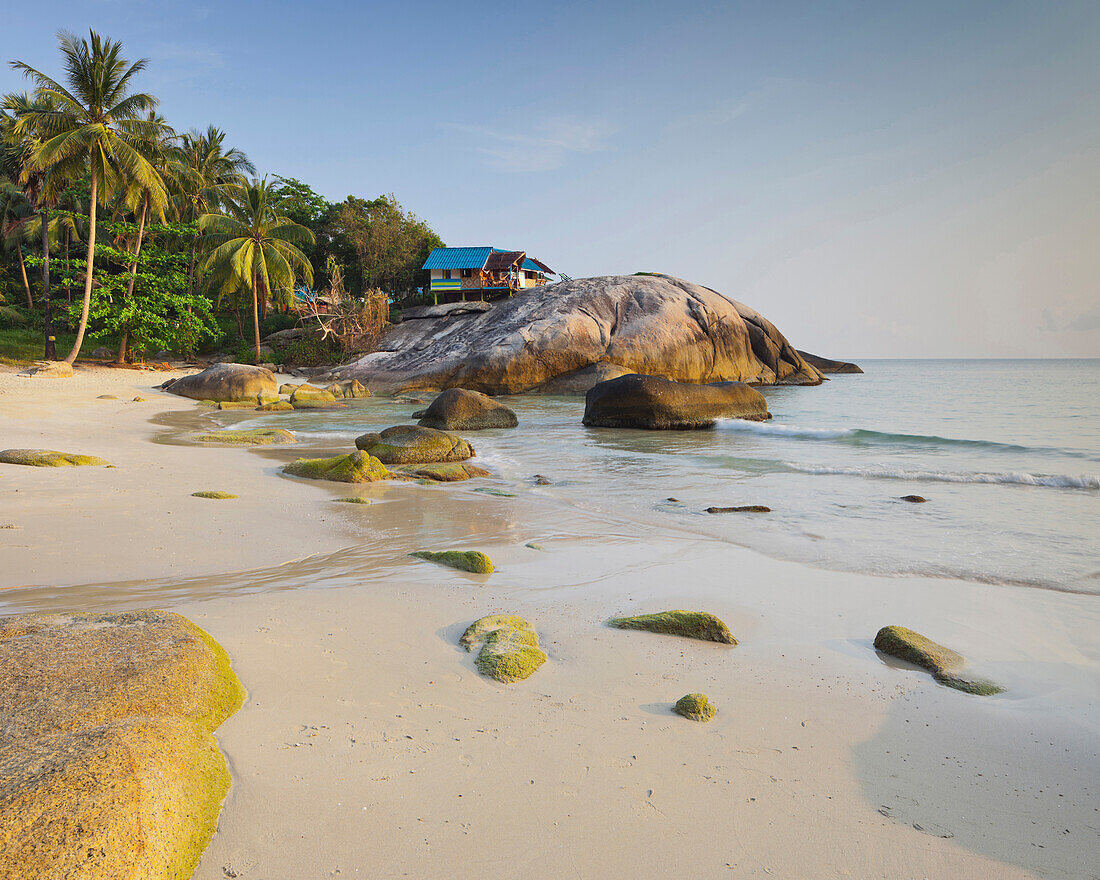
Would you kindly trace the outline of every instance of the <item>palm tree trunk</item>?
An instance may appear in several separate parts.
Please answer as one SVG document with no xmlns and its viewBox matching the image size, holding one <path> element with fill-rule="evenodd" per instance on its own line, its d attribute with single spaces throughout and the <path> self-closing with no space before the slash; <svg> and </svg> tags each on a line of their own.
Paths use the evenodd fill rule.
<svg viewBox="0 0 1100 880">
<path fill-rule="evenodd" d="M 25 264 L 21 247 L 21 243 L 17 242 L 17 250 L 20 267 L 27 300 L 27 305 L 29 309 L 33 309 L 33 301 L 31 291 L 26 272 Z"/>
<path fill-rule="evenodd" d="M 255 361 L 258 365 L 261 359 L 260 346 L 259 317 L 257 289 L 257 271 L 254 263 L 252 271 L 252 291 L 253 317 L 255 341 Z"/>
<path fill-rule="evenodd" d="M 65 264 L 64 268 L 65 276 L 65 286 L 67 299 L 71 304 L 71 287 L 69 281 L 69 250 L 71 237 L 71 233 L 68 222 L 65 226 L 65 243 L 64 256 Z"/>
<path fill-rule="evenodd" d="M 80 351 L 85 333 L 88 319 L 93 278 L 93 266 L 95 247 L 96 225 L 97 183 L 96 169 L 93 164 L 91 171 L 90 188 L 90 200 L 88 242 L 84 296 L 81 316 L 75 341 L 72 349 L 65 359 L 69 364 L 73 364 Z"/>
<path fill-rule="evenodd" d="M 44 359 L 53 360 L 57 359 L 55 338 L 53 334 L 51 300 L 50 273 L 50 258 L 48 220 L 48 213 L 44 208 L 40 213 L 42 229 L 42 240 L 43 262 L 42 275 L 44 307 Z"/>
<path fill-rule="evenodd" d="M 143 202 L 140 218 L 134 257 L 130 267 L 130 277 L 127 284 L 126 300 L 132 297 L 136 279 L 136 274 L 138 263 L 138 258 L 141 248 L 148 204 L 148 195 Z M 115 363 L 122 364 L 126 362 L 126 349 L 129 335 L 128 328 L 124 328 L 120 338 L 118 355 Z"/>
</svg>

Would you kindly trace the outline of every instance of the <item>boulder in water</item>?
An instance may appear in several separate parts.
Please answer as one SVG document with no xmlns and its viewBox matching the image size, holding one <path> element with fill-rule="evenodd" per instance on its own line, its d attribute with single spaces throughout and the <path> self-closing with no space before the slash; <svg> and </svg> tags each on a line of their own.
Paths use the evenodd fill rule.
<svg viewBox="0 0 1100 880">
<path fill-rule="evenodd" d="M 632 374 L 598 384 L 587 393 L 583 425 L 594 427 L 661 429 L 695 429 L 712 427 L 718 418 L 733 417 L 760 421 L 769 418 L 766 400 L 757 390 L 738 382 L 725 382 L 708 385 L 691 385 L 653 376 Z"/>
<path fill-rule="evenodd" d="M 303 384 L 294 390 L 290 397 L 290 402 L 296 409 L 319 408 L 327 408 L 336 405 L 336 399 L 333 394 L 328 391 L 307 384 Z"/>
<path fill-rule="evenodd" d="M 381 432 L 364 434 L 355 440 L 356 447 L 369 453 L 385 464 L 416 464 L 465 461 L 475 455 L 472 446 L 464 439 L 436 429 L 409 425 L 400 425 L 385 429 Z"/>
<path fill-rule="evenodd" d="M 874 646 L 877 650 L 928 670 L 937 682 L 968 693 L 982 695 L 991 695 L 1003 692 L 1003 688 L 989 681 L 964 676 L 959 673 L 966 665 L 966 659 L 956 652 L 916 632 L 901 626 L 892 625 L 881 628 L 874 639 Z"/>
<path fill-rule="evenodd" d="M 265 402 L 267 398 L 275 397 L 277 393 L 277 382 L 273 373 L 260 367 L 234 363 L 219 363 L 211 366 L 198 373 L 165 382 L 161 387 L 175 394 L 198 400 L 212 400 L 217 402 L 250 401 L 257 404 Z"/>
<path fill-rule="evenodd" d="M 410 553 L 411 556 L 468 572 L 480 574 L 491 574 L 495 570 L 492 561 L 486 554 L 479 551 L 459 551 L 455 550 L 441 551 L 429 551 L 423 550 Z"/>
<path fill-rule="evenodd" d="M 450 388 L 438 395 L 425 411 L 418 424 L 423 427 L 447 430 L 476 430 L 498 428 L 512 428 L 518 426 L 518 419 L 512 410 L 483 393 L 460 388 Z"/>
<path fill-rule="evenodd" d="M 797 350 L 798 354 L 808 363 L 824 374 L 860 374 L 864 372 L 859 366 L 853 363 L 824 358 L 801 350 Z"/>
<path fill-rule="evenodd" d="M 471 478 L 491 476 L 488 471 L 467 462 L 435 463 L 411 466 L 404 468 L 403 472 L 408 473 L 414 476 L 438 482 L 452 482 L 463 481 Z"/>
<path fill-rule="evenodd" d="M 337 399 L 361 399 L 370 397 L 371 393 L 364 385 L 357 380 L 353 379 L 349 379 L 332 383 L 323 389 L 331 394 Z"/>
<path fill-rule="evenodd" d="M 327 458 L 307 459 L 298 459 L 283 468 L 285 474 L 313 479 L 354 483 L 372 482 L 390 478 L 392 475 L 378 459 L 358 449 L 355 453 Z"/>
<path fill-rule="evenodd" d="M 733 380 L 756 384 L 820 384 L 822 377 L 767 319 L 748 307 L 716 291 L 666 275 L 596 277 L 539 286 L 493 303 L 484 312 L 450 311 L 396 324 L 380 341 L 376 350 L 340 370 L 342 376 L 360 379 L 377 391 L 463 387 L 496 395 L 548 390 L 558 393 L 584 390 L 583 385 L 600 377 L 580 372 L 596 364 L 603 371 L 617 367 L 627 372 L 666 376 L 677 381 L 699 383 Z M 563 376 L 562 385 L 549 384 Z"/>
</svg>

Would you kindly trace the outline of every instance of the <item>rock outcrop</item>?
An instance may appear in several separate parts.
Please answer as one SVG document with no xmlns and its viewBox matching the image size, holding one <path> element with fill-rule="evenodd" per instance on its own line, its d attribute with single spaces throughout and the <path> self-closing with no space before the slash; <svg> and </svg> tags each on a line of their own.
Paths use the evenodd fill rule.
<svg viewBox="0 0 1100 880">
<path fill-rule="evenodd" d="M 464 439 L 436 429 L 409 425 L 399 425 L 385 429 L 379 433 L 370 433 L 359 436 L 355 442 L 356 447 L 376 457 L 384 464 L 419 464 L 461 462 L 473 457 L 475 453 L 471 445 Z"/>
<path fill-rule="evenodd" d="M 485 311 L 454 310 L 400 323 L 384 336 L 378 350 L 339 370 L 342 378 L 357 378 L 379 391 L 462 387 L 499 395 L 540 390 L 553 380 L 585 382 L 582 371 L 597 364 L 615 365 L 629 372 L 664 376 L 678 381 L 700 383 L 733 380 L 756 384 L 819 384 L 822 374 L 804 360 L 771 323 L 748 307 L 713 290 L 665 275 L 597 277 L 541 286 L 495 303 Z"/>
<path fill-rule="evenodd" d="M 203 631 L 178 614 L 156 611 L 118 613 L 26 614 L 0 620 L 0 877 L 87 880 L 173 880 L 190 877 L 214 830 L 231 778 L 212 732 L 242 705 L 244 693 L 223 649 Z"/>
<path fill-rule="evenodd" d="M 515 428 L 518 424 L 517 416 L 512 410 L 483 393 L 460 388 L 449 388 L 437 396 L 419 419 L 419 426 L 443 430 L 478 430 L 498 428 Z"/>
<path fill-rule="evenodd" d="M 798 354 L 807 362 L 824 374 L 860 374 L 864 372 L 859 366 L 853 363 L 828 359 L 797 349 Z"/>
<path fill-rule="evenodd" d="M 659 429 L 695 429 L 712 427 L 718 418 L 739 418 L 760 421 L 770 418 L 765 398 L 758 391 L 740 382 L 724 382 L 705 385 L 695 385 L 671 381 L 660 377 L 631 374 L 600 383 L 587 392 L 583 424 L 592 427 Z"/>
<path fill-rule="evenodd" d="M 261 404 L 277 397 L 277 382 L 274 374 L 265 368 L 234 363 L 213 364 L 199 373 L 170 380 L 159 387 L 175 394 L 197 400 L 211 400 L 216 402 L 251 401 Z"/>
</svg>

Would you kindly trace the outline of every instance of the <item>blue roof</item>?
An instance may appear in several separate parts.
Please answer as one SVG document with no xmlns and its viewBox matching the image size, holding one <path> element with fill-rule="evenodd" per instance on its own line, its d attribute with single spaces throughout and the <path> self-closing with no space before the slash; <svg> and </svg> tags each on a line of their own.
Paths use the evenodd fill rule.
<svg viewBox="0 0 1100 880">
<path fill-rule="evenodd" d="M 491 247 L 458 247 L 456 248 L 435 248 L 428 257 L 422 268 L 426 270 L 437 269 L 482 269 L 489 255 L 495 249 Z"/>
</svg>

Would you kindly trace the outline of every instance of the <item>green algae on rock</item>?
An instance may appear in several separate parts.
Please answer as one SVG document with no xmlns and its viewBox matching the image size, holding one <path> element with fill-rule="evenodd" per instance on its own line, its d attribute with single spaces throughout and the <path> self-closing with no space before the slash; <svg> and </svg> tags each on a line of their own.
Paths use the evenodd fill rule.
<svg viewBox="0 0 1100 880">
<path fill-rule="evenodd" d="M 258 410 L 272 412 L 279 412 L 294 411 L 294 406 L 287 401 L 279 401 L 263 404 L 257 407 Z"/>
<path fill-rule="evenodd" d="M 527 620 L 517 615 L 495 614 L 480 618 L 469 626 L 460 638 L 460 644 L 470 652 L 479 644 L 483 645 L 474 661 L 479 672 L 504 683 L 511 683 L 529 678 L 548 658 L 539 646 L 538 637 Z"/>
<path fill-rule="evenodd" d="M 217 404 L 218 410 L 229 410 L 254 409 L 261 405 L 259 398 L 249 401 L 222 401 Z"/>
<path fill-rule="evenodd" d="M 323 389 L 331 394 L 338 399 L 362 399 L 371 397 L 371 392 L 360 382 L 354 379 L 350 379 L 333 383 L 327 386 Z"/>
<path fill-rule="evenodd" d="M 40 449 L 10 449 L 0 451 L 0 463 L 13 464 L 38 467 L 95 466 L 105 466 L 110 463 L 101 458 L 94 456 Z"/>
<path fill-rule="evenodd" d="M 439 463 L 407 467 L 403 469 L 407 473 L 435 482 L 452 482 L 463 481 L 470 478 L 490 476 L 489 472 L 477 466 L 467 463 Z"/>
<path fill-rule="evenodd" d="M 892 625 L 881 628 L 874 639 L 874 646 L 877 650 L 928 670 L 936 681 L 946 686 L 972 694 L 981 695 L 991 695 L 1002 693 L 1004 689 L 992 682 L 958 674 L 966 665 L 966 659 L 956 652 L 916 632 L 901 626 Z"/>
<path fill-rule="evenodd" d="M 379 433 L 367 433 L 355 439 L 356 447 L 373 455 L 386 464 L 418 464 L 462 462 L 476 455 L 468 441 L 444 431 L 412 425 L 398 425 L 386 429 Z"/>
<path fill-rule="evenodd" d="M 480 487 L 473 489 L 475 491 L 498 497 L 516 497 L 515 493 L 511 493 L 498 489 L 490 487 Z"/>
<path fill-rule="evenodd" d="M 115 613 L 28 614 L 0 619 L 0 826 L 3 830 L 0 877 L 122 880 L 139 876 L 151 880 L 179 880 L 190 877 L 214 831 L 231 778 L 212 732 L 242 705 L 244 693 L 221 646 L 186 618 L 165 611 Z"/>
<path fill-rule="evenodd" d="M 337 502 L 368 505 L 372 503 L 373 500 L 359 496 L 347 496 L 339 498 L 333 500 Z"/>
<path fill-rule="evenodd" d="M 491 574 L 495 570 L 491 559 L 485 554 L 479 551 L 462 551 L 452 550 L 435 552 L 431 551 L 421 550 L 408 555 L 468 572 L 480 574 Z"/>
<path fill-rule="evenodd" d="M 674 706 L 674 711 L 684 717 L 697 722 L 709 722 L 716 713 L 716 709 L 705 694 L 693 693 L 681 697 Z"/>
<path fill-rule="evenodd" d="M 608 621 L 608 625 L 621 629 L 642 630 L 657 633 L 674 635 L 732 645 L 738 645 L 737 641 L 724 622 L 714 615 L 706 612 L 692 612 L 679 610 L 628 617 L 614 618 Z"/>
<path fill-rule="evenodd" d="M 360 450 L 350 454 L 328 458 L 306 459 L 298 459 L 284 467 L 284 473 L 305 478 L 354 483 L 372 482 L 389 478 L 393 476 L 378 459 Z"/>
<path fill-rule="evenodd" d="M 227 430 L 194 435 L 189 438 L 194 442 L 239 445 L 267 445 L 296 442 L 294 435 L 289 431 L 282 429 L 252 429 L 250 430 Z"/>
<path fill-rule="evenodd" d="M 309 408 L 324 408 L 336 405 L 336 398 L 328 391 L 308 385 L 301 385 L 290 395 L 290 402 L 296 409 Z"/>
<path fill-rule="evenodd" d="M 236 499 L 240 496 L 234 494 L 216 490 L 205 490 L 192 493 L 192 497 L 220 500 L 229 500 Z"/>
</svg>

